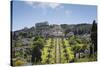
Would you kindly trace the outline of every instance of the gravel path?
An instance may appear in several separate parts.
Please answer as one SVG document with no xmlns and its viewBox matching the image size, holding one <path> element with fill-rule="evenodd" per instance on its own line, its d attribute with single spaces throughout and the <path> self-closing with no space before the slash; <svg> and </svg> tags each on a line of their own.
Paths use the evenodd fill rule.
<svg viewBox="0 0 100 67">
<path fill-rule="evenodd" d="M 59 42 L 59 38 L 56 38 L 56 63 L 60 63 L 60 49 Z"/>
</svg>

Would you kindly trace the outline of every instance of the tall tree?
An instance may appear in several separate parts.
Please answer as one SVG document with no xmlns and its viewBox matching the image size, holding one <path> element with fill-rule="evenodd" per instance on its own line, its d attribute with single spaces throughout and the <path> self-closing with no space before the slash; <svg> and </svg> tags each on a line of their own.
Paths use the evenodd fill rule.
<svg viewBox="0 0 100 67">
<path fill-rule="evenodd" d="M 93 52 L 97 52 L 97 24 L 95 20 L 94 20 L 92 25 L 91 34 L 92 47 L 90 48 L 90 52 L 95 51 Z M 92 48 L 92 49 L 91 50 L 91 48 Z"/>
<path fill-rule="evenodd" d="M 32 56 L 31 60 L 33 64 L 36 63 L 40 63 L 41 59 L 41 55 L 42 55 L 41 51 L 45 43 L 44 44 L 44 39 L 41 37 L 35 37 L 33 41 L 32 48 Z"/>
</svg>

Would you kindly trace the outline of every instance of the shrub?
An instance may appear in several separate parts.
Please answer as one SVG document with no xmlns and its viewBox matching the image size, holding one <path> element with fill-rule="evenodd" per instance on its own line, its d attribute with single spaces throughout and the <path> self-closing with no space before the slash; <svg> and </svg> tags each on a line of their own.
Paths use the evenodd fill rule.
<svg viewBox="0 0 100 67">
<path fill-rule="evenodd" d="M 21 60 L 16 60 L 15 62 L 15 66 L 20 66 L 24 64 L 25 62 Z"/>
</svg>

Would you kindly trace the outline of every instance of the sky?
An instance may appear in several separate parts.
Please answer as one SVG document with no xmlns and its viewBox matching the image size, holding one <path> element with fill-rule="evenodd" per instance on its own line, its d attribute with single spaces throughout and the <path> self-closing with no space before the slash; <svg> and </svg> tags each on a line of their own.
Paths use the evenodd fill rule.
<svg viewBox="0 0 100 67">
<path fill-rule="evenodd" d="M 15 1 L 13 0 L 12 11 L 12 29 L 13 31 L 23 29 L 24 27 L 28 27 L 29 28 L 33 26 L 35 26 L 35 24 L 41 22 L 48 21 L 49 24 L 74 24 L 87 23 L 92 24 L 93 20 L 97 20 L 97 7 L 94 5 L 82 5 L 70 4 L 56 3 L 42 2 L 26 1 Z"/>
</svg>

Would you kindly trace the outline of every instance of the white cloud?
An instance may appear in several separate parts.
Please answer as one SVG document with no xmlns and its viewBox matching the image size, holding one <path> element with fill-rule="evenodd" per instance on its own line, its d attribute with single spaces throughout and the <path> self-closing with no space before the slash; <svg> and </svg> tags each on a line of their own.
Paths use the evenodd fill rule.
<svg viewBox="0 0 100 67">
<path fill-rule="evenodd" d="M 54 9 L 55 8 L 59 7 L 61 4 L 55 3 L 48 3 L 48 6 Z"/>
<path fill-rule="evenodd" d="M 59 3 L 53 3 L 41 2 L 37 2 L 29 1 L 25 1 L 25 3 L 33 7 L 33 8 L 38 7 L 45 8 L 49 7 L 53 9 L 60 7 L 61 7 L 61 4 Z"/>
<path fill-rule="evenodd" d="M 37 3 L 30 1 L 24 1 L 24 2 L 34 8 L 37 6 L 34 4 L 38 4 Z"/>
<path fill-rule="evenodd" d="M 59 3 L 54 3 L 42 2 L 36 2 L 30 1 L 26 1 L 24 2 L 34 8 L 42 8 L 42 12 L 45 16 L 47 12 L 47 9 L 45 8 L 49 8 L 47 7 L 54 9 L 61 9 L 65 7 L 63 6 Z M 71 14 L 73 12 L 69 10 L 65 10 L 64 13 L 67 15 Z"/>
<path fill-rule="evenodd" d="M 25 3 L 31 5 L 32 7 L 33 3 L 34 2 L 29 1 L 25 1 Z"/>
<path fill-rule="evenodd" d="M 72 13 L 73 12 L 69 10 L 65 10 L 65 14 L 67 15 Z"/>
</svg>

